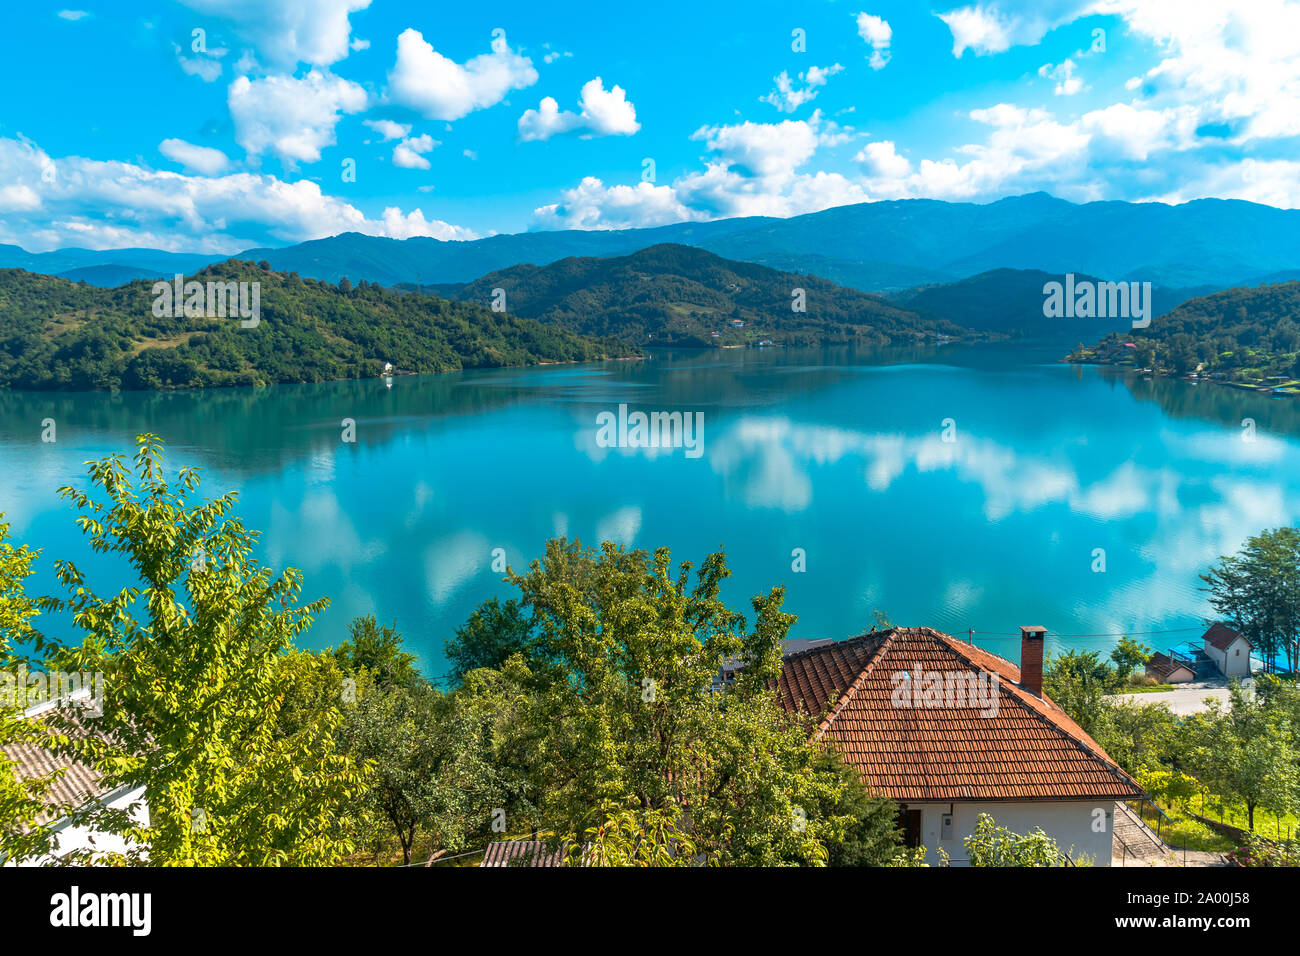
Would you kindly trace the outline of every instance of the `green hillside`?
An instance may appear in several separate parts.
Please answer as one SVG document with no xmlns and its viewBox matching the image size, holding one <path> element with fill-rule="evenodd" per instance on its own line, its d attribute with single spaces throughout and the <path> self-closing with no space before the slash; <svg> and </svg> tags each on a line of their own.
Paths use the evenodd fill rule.
<svg viewBox="0 0 1300 956">
<path fill-rule="evenodd" d="M 782 272 L 759 265 L 730 261 L 694 247 L 663 243 L 626 256 L 611 258 L 570 258 L 545 266 L 522 265 L 494 272 L 460 289 L 459 299 L 485 305 L 491 303 L 496 289 L 504 289 L 506 308 L 513 313 L 587 334 L 618 337 L 631 344 L 689 346 L 755 344 L 766 339 L 789 346 L 860 342 L 874 344 L 902 343 L 939 335 L 960 336 L 967 331 L 946 320 L 920 316 L 873 295 L 838 286 L 818 277 Z M 805 312 L 792 309 L 795 289 L 804 289 Z"/>
<path fill-rule="evenodd" d="M 1297 391 L 1300 374 L 1300 280 L 1285 283 L 1232 289 L 1188 300 L 1152 322 L 1149 328 L 1108 335 L 1092 348 L 1080 346 L 1070 357 L 1070 361 L 1132 366 L 1161 374 L 1188 375 L 1247 386 Z"/>
<path fill-rule="evenodd" d="M 232 260 L 208 267 L 186 279 L 260 282 L 260 322 L 246 329 L 237 318 L 155 317 L 152 281 L 137 281 L 109 290 L 18 270 L 0 270 L 0 386 L 19 389 L 72 390 L 182 388 L 308 382 L 360 378 L 379 374 L 387 361 L 403 372 L 438 372 L 469 368 L 590 360 L 629 354 L 628 348 L 612 341 L 600 342 L 516 316 L 425 295 L 400 295 L 367 282 L 332 285 L 270 270 L 266 265 Z"/>
</svg>

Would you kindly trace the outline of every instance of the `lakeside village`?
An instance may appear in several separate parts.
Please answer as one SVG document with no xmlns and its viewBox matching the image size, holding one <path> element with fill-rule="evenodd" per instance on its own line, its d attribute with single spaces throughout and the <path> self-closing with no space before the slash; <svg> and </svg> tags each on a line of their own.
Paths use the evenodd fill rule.
<svg viewBox="0 0 1300 956">
<path fill-rule="evenodd" d="M 154 865 L 446 865 L 1221 866 L 1296 865 L 1300 801 L 1300 692 L 1295 681 L 1299 623 L 1300 528 L 1265 530 L 1201 575 L 1219 619 L 1194 642 L 1155 649 L 1125 637 L 1107 659 L 1093 652 L 1048 653 L 1048 628 L 1022 625 L 1018 661 L 931 628 L 878 625 L 852 639 L 792 639 L 781 587 L 754 597 L 748 621 L 718 598 L 728 571 L 723 553 L 673 568 L 669 554 L 551 540 L 542 558 L 505 577 L 518 596 L 485 601 L 446 642 L 447 675 L 422 675 L 396 629 L 359 617 L 342 643 L 315 653 L 295 646 L 325 601 L 300 606 L 301 574 L 274 575 L 251 558 L 252 540 L 231 514 L 234 498 L 202 499 L 194 472 L 167 484 L 160 441 L 142 435 L 132 474 L 122 458 L 91 463 L 92 492 L 63 491 L 78 509 L 101 517 L 82 526 L 95 546 L 113 544 L 137 567 L 150 567 L 155 598 L 144 609 L 118 596 L 103 600 L 72 564 L 59 565 L 64 599 L 27 594 L 38 552 L 0 530 L 0 780 L 7 794 L 0 848 L 6 866 L 75 863 Z M 59 610 L 83 632 L 78 641 L 41 630 Z"/>
</svg>

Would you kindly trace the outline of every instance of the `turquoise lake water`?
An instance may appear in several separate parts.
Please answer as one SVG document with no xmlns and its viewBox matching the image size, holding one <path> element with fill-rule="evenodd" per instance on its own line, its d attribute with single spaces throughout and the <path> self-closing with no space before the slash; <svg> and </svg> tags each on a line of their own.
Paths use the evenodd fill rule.
<svg viewBox="0 0 1300 956">
<path fill-rule="evenodd" d="M 305 572 L 304 597 L 332 599 L 304 643 L 319 648 L 342 641 L 348 619 L 368 612 L 397 625 L 429 674 L 442 674 L 442 643 L 482 599 L 512 593 L 491 568 L 494 548 L 519 569 L 554 535 L 672 549 L 675 558 L 696 560 L 724 546 L 734 572 L 724 596 L 747 612 L 749 596 L 785 583 L 796 637 L 845 637 L 868 629 L 878 608 L 896 624 L 936 626 L 1017 660 L 1019 624 L 1041 624 L 1049 629 L 1049 646 L 1109 649 L 1118 633 L 1169 631 L 1142 638 L 1159 649 L 1190 639 L 1210 611 L 1196 575 L 1255 531 L 1300 519 L 1300 415 L 1295 402 L 1182 382 L 1131 380 L 1111 371 L 1058 364 L 1068 345 L 1018 342 L 870 352 L 786 349 L 657 354 L 645 362 L 488 371 L 272 388 L 173 393 L 67 394 L 0 392 L 0 504 L 17 540 L 45 549 L 33 590 L 53 591 L 50 559 L 73 557 L 102 594 L 129 582 L 109 559 L 91 555 L 56 487 L 85 483 L 83 460 L 132 449 L 134 434 L 152 430 L 168 442 L 169 466 L 199 465 L 208 495 L 237 489 L 244 523 L 264 532 L 259 556 L 277 570 L 290 565 Z M 703 412 L 703 451 L 600 447 L 596 416 L 623 403 L 633 410 Z M 57 422 L 57 442 L 41 442 L 42 420 Z M 341 441 L 343 418 L 356 420 L 356 443 Z M 792 570 L 794 548 L 806 553 L 806 571 Z"/>
</svg>

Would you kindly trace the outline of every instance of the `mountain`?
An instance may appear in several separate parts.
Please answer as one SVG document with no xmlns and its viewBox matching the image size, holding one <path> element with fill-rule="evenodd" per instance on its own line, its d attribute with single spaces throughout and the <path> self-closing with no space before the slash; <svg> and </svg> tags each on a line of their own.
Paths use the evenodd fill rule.
<svg viewBox="0 0 1300 956">
<path fill-rule="evenodd" d="M 821 278 L 782 272 L 755 264 L 730 261 L 703 250 L 679 244 L 660 244 L 620 258 L 569 258 L 544 266 L 524 265 L 493 272 L 461 288 L 458 299 L 488 305 L 501 289 L 509 312 L 587 334 L 618 337 L 632 344 L 693 346 L 754 344 L 766 339 L 785 344 L 912 341 L 939 335 L 961 336 L 965 330 L 945 320 L 919 316 L 873 295 L 835 285 Z M 797 290 L 802 290 L 803 311 L 795 311 Z"/>
<path fill-rule="evenodd" d="M 1300 270 L 1300 210 L 1280 209 L 1238 200 L 1203 199 L 1177 205 L 1112 201 L 1075 204 L 1040 192 L 982 204 L 920 199 L 882 201 L 838 207 L 790 218 L 755 217 L 682 223 L 643 229 L 531 232 L 461 242 L 422 237 L 398 240 L 348 233 L 280 248 L 254 248 L 238 254 L 241 259 L 267 262 L 275 269 L 334 282 L 343 277 L 388 285 L 466 283 L 488 273 L 524 263 L 544 266 L 569 257 L 615 257 L 665 242 L 693 246 L 733 260 L 755 262 L 786 272 L 811 273 L 863 291 L 890 291 L 961 279 L 1000 268 L 1094 275 L 1109 280 L 1149 281 L 1164 288 L 1229 287 L 1251 276 L 1291 276 Z M 90 265 L 120 265 L 168 275 L 197 270 L 216 258 L 137 249 L 100 251 L 66 249 L 50 253 L 29 253 L 16 246 L 0 246 L 0 265 L 54 274 Z"/>
<path fill-rule="evenodd" d="M 1199 370 L 1200 377 L 1254 386 L 1300 391 L 1300 328 L 1300 280 L 1284 283 L 1231 289 L 1188 300 L 1152 322 L 1149 328 L 1105 336 L 1095 347 L 1078 349 L 1070 356 L 1070 361 L 1133 366 L 1165 374 L 1185 375 Z"/>
<path fill-rule="evenodd" d="M 168 309 L 156 316 L 152 281 L 137 281 L 110 290 L 16 270 L 0 270 L 0 387 L 52 390 L 185 388 L 335 380 L 379 375 L 388 361 L 404 372 L 435 372 L 471 368 L 589 360 L 637 354 L 617 342 L 595 340 L 512 315 L 496 314 L 486 308 L 425 295 L 401 295 L 369 283 L 330 285 L 232 260 L 200 271 L 194 278 L 202 282 L 257 282 L 259 311 L 252 311 L 252 285 L 247 287 L 248 318 L 174 317 Z"/>
<path fill-rule="evenodd" d="M 864 291 L 886 291 L 966 277 L 1000 268 L 1093 275 L 1112 280 L 1148 281 L 1170 289 L 1203 286 L 1226 288 L 1242 279 L 1300 267 L 1300 210 L 1285 210 L 1237 200 L 1198 200 L 1179 205 L 1111 201 L 1077 204 L 1037 193 L 982 204 L 921 200 L 882 201 L 839 207 L 786 219 L 755 217 L 630 230 L 532 232 L 463 242 L 418 238 L 399 241 L 348 234 L 280 249 L 251 249 L 241 257 L 268 260 L 274 267 L 335 281 L 345 275 L 389 284 L 469 282 L 482 274 L 522 263 L 546 265 L 565 257 L 618 256 L 664 242 L 698 247 L 733 260 L 757 262 L 787 272 L 812 272 Z"/>
<path fill-rule="evenodd" d="M 927 285 L 888 295 L 890 300 L 906 309 L 949 320 L 959 325 L 976 330 L 1038 334 L 1070 333 L 1086 338 L 1131 327 L 1131 318 L 1048 318 L 1044 316 L 1045 285 L 1050 282 L 1064 283 L 1064 275 L 1035 270 L 996 269 L 954 282 Z M 1215 291 L 1213 287 L 1178 289 L 1152 286 L 1152 316 L 1162 315 L 1186 300 Z M 1075 283 L 1103 281 L 1094 276 L 1075 274 Z"/>
<path fill-rule="evenodd" d="M 67 270 L 57 274 L 57 278 L 62 278 L 75 282 L 83 282 L 103 288 L 111 288 L 141 279 L 151 279 L 156 280 L 164 277 L 163 273 L 151 270 L 117 264 L 106 264 L 84 266 Z"/>
<path fill-rule="evenodd" d="M 107 266 L 138 270 L 142 275 L 160 275 L 171 276 L 178 272 L 187 275 L 210 264 L 224 260 L 226 256 L 169 252 L 144 248 L 131 248 L 104 250 L 69 248 L 43 253 L 31 253 L 16 245 L 0 244 L 0 268 L 14 268 L 42 274 L 55 275 L 88 267 Z"/>
</svg>

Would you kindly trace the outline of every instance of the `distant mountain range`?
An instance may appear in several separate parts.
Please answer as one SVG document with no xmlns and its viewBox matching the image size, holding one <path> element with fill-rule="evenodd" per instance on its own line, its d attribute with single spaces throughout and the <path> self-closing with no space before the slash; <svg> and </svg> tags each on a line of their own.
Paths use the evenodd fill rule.
<svg viewBox="0 0 1300 956">
<path fill-rule="evenodd" d="M 997 269 L 1086 274 L 1110 280 L 1148 281 L 1164 289 L 1218 289 L 1300 277 L 1300 210 L 1285 210 L 1237 200 L 1198 200 L 1180 205 L 1112 201 L 1078 204 L 1036 193 L 983 204 L 920 200 L 884 201 L 845 206 L 785 219 L 754 217 L 623 230 L 531 232 L 465 241 L 444 241 L 421 237 L 397 240 L 348 233 L 280 248 L 254 248 L 236 258 L 268 262 L 272 268 L 332 282 L 344 277 L 390 286 L 400 284 L 441 285 L 472 282 L 486 274 L 524 264 L 543 266 L 571 257 L 620 257 L 664 242 L 695 247 L 732 260 L 758 263 L 780 271 L 812 274 L 861 291 L 891 293 L 965 279 Z M 11 245 L 0 247 L 0 265 L 106 284 L 134 269 L 143 277 L 193 271 L 221 258 L 141 249 L 94 251 L 75 248 L 36 254 Z"/>
<path fill-rule="evenodd" d="M 923 316 L 874 295 L 836 285 L 819 277 L 794 274 L 751 263 L 731 261 L 704 250 L 680 244 L 658 244 L 623 257 L 569 257 L 546 266 L 521 265 L 490 273 L 454 293 L 459 300 L 487 307 L 502 294 L 507 312 L 588 335 L 620 338 L 634 345 L 704 346 L 757 344 L 765 340 L 788 345 L 863 343 L 885 344 L 965 334 L 965 330 L 939 316 Z"/>
</svg>

